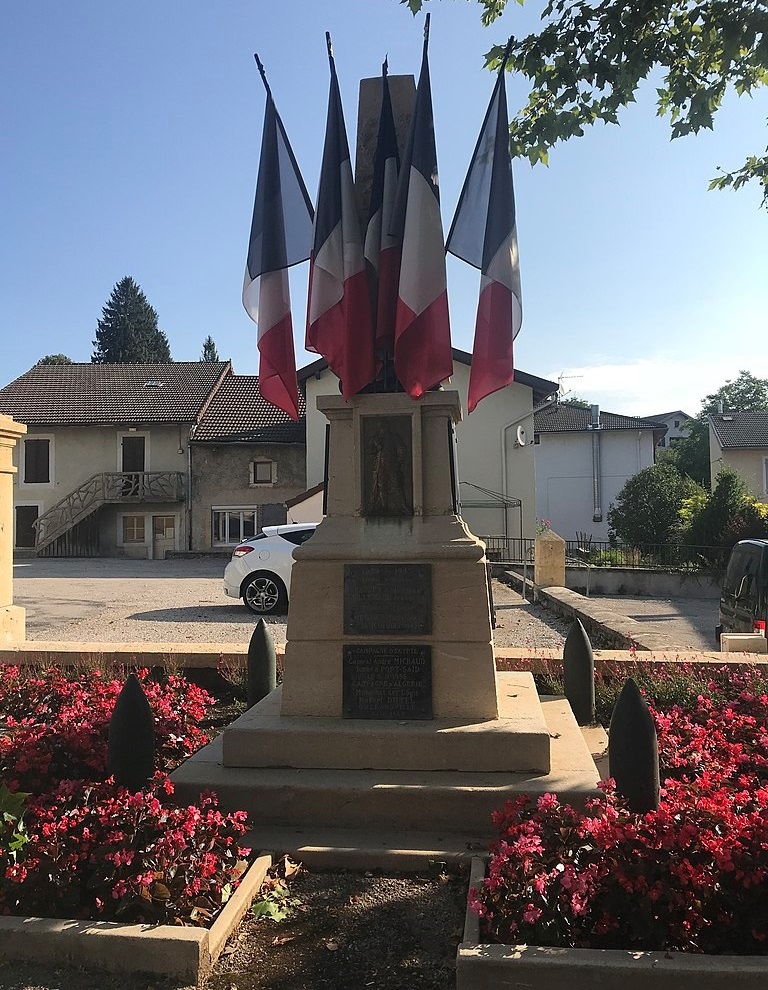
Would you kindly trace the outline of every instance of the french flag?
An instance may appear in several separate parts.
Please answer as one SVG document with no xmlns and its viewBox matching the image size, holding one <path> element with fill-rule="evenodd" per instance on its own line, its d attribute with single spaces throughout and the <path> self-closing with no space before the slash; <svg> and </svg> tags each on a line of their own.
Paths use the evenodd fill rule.
<svg viewBox="0 0 768 990">
<path fill-rule="evenodd" d="M 408 393 L 415 399 L 452 375 L 453 369 L 443 233 L 440 210 L 435 139 L 428 60 L 429 15 L 427 15 L 421 68 L 414 110 L 399 180 L 397 199 L 390 234 L 402 244 L 395 329 L 394 361 L 397 378 Z"/>
<path fill-rule="evenodd" d="M 359 392 L 374 379 L 376 373 L 370 293 L 363 249 L 363 241 L 357 209 L 349 150 L 330 36 L 326 33 L 331 77 L 327 121 L 311 253 L 306 340 L 306 349 L 320 354 L 340 380 L 342 393 L 346 399 Z"/>
<path fill-rule="evenodd" d="M 257 344 L 260 356 L 259 389 L 262 397 L 294 419 L 298 420 L 298 393 L 288 275 L 288 268 L 307 259 L 310 253 L 313 213 L 311 202 L 276 107 L 261 64 L 256 56 L 267 94 L 259 167 L 242 297 L 246 312 L 257 325 Z"/>
<path fill-rule="evenodd" d="M 395 323 L 398 293 L 398 279 L 400 264 L 400 242 L 390 234 L 396 199 L 400 160 L 387 73 L 387 61 L 382 66 L 382 97 L 378 133 L 373 165 L 373 173 L 368 222 L 364 247 L 364 255 L 370 266 L 372 277 L 372 293 L 375 322 L 375 346 L 378 353 L 391 358 L 394 352 Z"/>
<path fill-rule="evenodd" d="M 469 384 L 468 406 L 470 414 L 482 399 L 514 381 L 513 342 L 522 325 L 522 305 L 513 182 L 505 83 L 506 56 L 503 60 L 464 184 L 447 242 L 447 250 L 482 271 Z"/>
</svg>

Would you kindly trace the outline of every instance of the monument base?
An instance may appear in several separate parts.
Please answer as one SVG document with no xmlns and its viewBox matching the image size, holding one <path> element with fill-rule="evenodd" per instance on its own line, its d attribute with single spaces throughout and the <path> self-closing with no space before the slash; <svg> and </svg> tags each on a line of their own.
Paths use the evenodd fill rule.
<svg viewBox="0 0 768 990">
<path fill-rule="evenodd" d="M 8 644 L 24 642 L 26 638 L 26 609 L 20 606 L 8 605 L 0 608 L 0 642 Z"/>
<path fill-rule="evenodd" d="M 500 686 L 499 717 L 492 719 L 373 720 L 285 716 L 281 714 L 282 688 L 278 689 L 224 730 L 222 760 L 225 767 L 283 767 L 315 769 L 438 770 L 547 773 L 550 769 L 550 736 L 531 674 L 526 672 L 508 673 Z"/>
<path fill-rule="evenodd" d="M 323 720 L 279 716 L 279 692 L 275 692 L 172 773 L 178 801 L 193 800 L 205 789 L 216 790 L 223 810 L 246 809 L 253 829 L 247 840 L 255 847 L 274 849 L 329 866 L 365 865 L 386 860 L 394 866 L 414 865 L 429 858 L 469 858 L 493 836 L 491 813 L 521 793 L 536 797 L 554 791 L 561 799 L 578 807 L 597 793 L 598 772 L 588 746 L 564 698 L 540 698 L 540 710 L 550 743 L 549 772 L 506 769 L 365 769 L 356 757 L 356 746 L 372 750 L 371 727 L 375 738 L 380 723 L 351 721 L 348 737 L 338 736 L 326 743 L 325 753 L 344 752 L 353 766 L 347 769 L 317 766 Z M 258 740 L 281 765 L 240 767 L 224 765 L 231 732 L 240 734 L 238 749 L 255 757 Z M 478 767 L 499 766 L 495 747 L 511 752 L 500 726 L 493 737 L 487 734 L 475 752 Z M 498 673 L 500 704 L 517 694 L 523 681 L 518 673 Z M 417 733 L 433 725 L 433 752 L 438 752 L 451 732 L 435 723 L 418 723 Z M 302 751 L 304 766 L 285 766 L 288 758 L 297 764 Z M 407 735 L 414 724 L 394 725 Z M 287 752 L 282 758 L 275 752 L 281 741 Z M 314 721 L 317 735 L 303 736 Z M 334 720 L 343 731 L 344 720 Z M 429 746 L 424 736 L 419 745 Z"/>
</svg>

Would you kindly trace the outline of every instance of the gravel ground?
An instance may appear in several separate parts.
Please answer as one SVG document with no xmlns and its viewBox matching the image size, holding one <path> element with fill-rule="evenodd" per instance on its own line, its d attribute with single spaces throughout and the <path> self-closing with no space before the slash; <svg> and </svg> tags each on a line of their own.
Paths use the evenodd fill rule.
<svg viewBox="0 0 768 990">
<path fill-rule="evenodd" d="M 17 564 L 14 570 L 15 603 L 27 609 L 27 640 L 48 640 L 94 642 L 224 643 L 248 643 L 256 620 L 240 602 L 226 597 L 222 587 L 223 560 L 164 561 L 78 560 L 63 559 Z M 530 604 L 506 585 L 493 581 L 493 593 L 497 611 L 496 645 L 502 647 L 562 647 L 568 624 L 538 605 Z M 268 621 L 276 644 L 286 643 L 286 617 L 269 617 Z"/>
</svg>

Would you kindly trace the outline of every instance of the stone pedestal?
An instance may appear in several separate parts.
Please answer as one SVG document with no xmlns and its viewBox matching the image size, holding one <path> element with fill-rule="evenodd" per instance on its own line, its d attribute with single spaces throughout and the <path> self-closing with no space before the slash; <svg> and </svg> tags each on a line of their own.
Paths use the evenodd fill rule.
<svg viewBox="0 0 768 990">
<path fill-rule="evenodd" d="M 281 714 L 289 716 L 343 716 L 344 655 L 355 657 L 355 646 L 369 647 L 372 654 L 382 646 L 428 647 L 431 658 L 431 715 L 437 718 L 497 718 L 498 710 L 484 547 L 454 512 L 452 425 L 461 417 L 458 393 L 440 391 L 428 393 L 419 403 L 402 394 L 363 395 L 348 403 L 339 396 L 320 397 L 317 405 L 330 421 L 327 515 L 309 542 L 294 553 Z M 368 581 L 369 589 L 355 586 Z"/>
<path fill-rule="evenodd" d="M 538 587 L 565 587 L 565 541 L 558 535 L 551 531 L 547 531 L 535 539 L 534 572 L 534 584 Z"/>
<path fill-rule="evenodd" d="M 13 477 L 16 473 L 16 469 L 13 465 L 13 451 L 18 441 L 27 431 L 26 426 L 15 421 L 10 417 L 0 414 L 0 642 L 7 643 L 25 641 L 25 609 L 13 605 Z"/>
</svg>

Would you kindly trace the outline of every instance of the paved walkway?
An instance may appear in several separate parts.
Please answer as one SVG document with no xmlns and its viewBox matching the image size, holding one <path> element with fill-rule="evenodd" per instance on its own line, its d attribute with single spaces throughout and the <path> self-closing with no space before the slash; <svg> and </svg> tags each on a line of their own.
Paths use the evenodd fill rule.
<svg viewBox="0 0 768 990">
<path fill-rule="evenodd" d="M 614 611 L 640 622 L 647 630 L 665 638 L 670 644 L 680 648 L 713 650 L 717 648 L 714 631 L 718 618 L 718 601 L 709 599 L 681 598 L 677 599 L 633 598 L 622 596 L 593 596 L 593 600 L 608 606 Z"/>
</svg>

